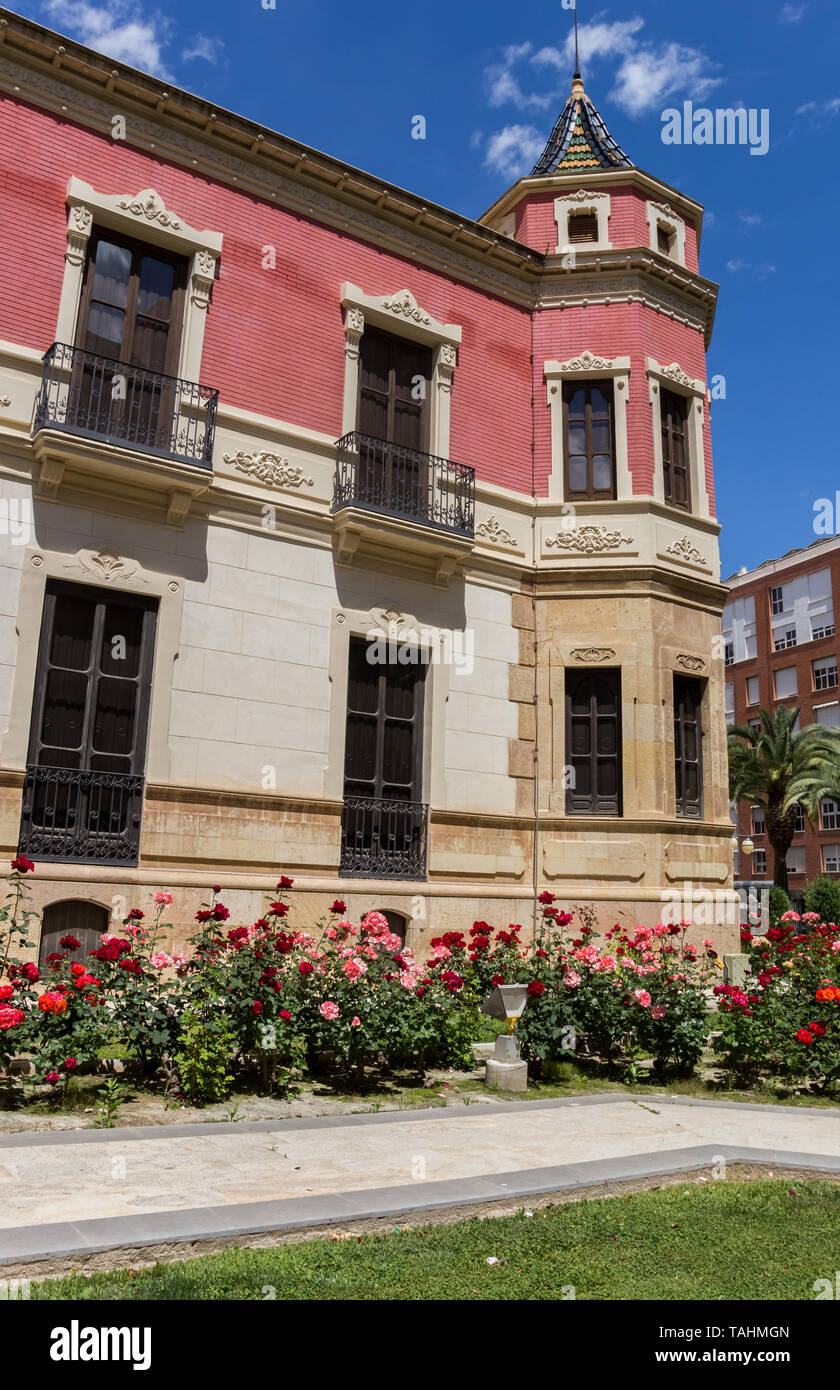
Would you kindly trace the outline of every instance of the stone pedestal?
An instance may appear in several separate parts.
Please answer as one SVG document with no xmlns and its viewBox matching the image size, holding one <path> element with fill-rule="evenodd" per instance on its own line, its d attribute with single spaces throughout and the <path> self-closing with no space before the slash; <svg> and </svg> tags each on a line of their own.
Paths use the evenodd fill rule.
<svg viewBox="0 0 840 1390">
<path fill-rule="evenodd" d="M 525 1092 L 527 1088 L 527 1082 L 528 1072 L 527 1063 L 523 1061 L 513 1062 L 501 1062 L 494 1059 L 487 1060 L 485 1081 L 487 1085 L 495 1086 L 499 1089 L 514 1092 Z"/>
</svg>

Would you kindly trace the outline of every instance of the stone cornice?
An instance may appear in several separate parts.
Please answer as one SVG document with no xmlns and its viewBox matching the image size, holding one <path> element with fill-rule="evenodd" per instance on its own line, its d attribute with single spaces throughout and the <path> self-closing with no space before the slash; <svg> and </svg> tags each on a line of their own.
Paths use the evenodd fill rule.
<svg viewBox="0 0 840 1390">
<path fill-rule="evenodd" d="M 115 109 L 128 116 L 127 142 L 198 172 L 346 229 L 404 253 L 429 260 L 476 284 L 507 291 L 513 298 L 525 299 L 542 266 L 542 255 L 487 227 L 165 83 L 120 64 L 5 10 L 0 13 L 0 88 L 78 122 L 110 134 Z"/>
</svg>

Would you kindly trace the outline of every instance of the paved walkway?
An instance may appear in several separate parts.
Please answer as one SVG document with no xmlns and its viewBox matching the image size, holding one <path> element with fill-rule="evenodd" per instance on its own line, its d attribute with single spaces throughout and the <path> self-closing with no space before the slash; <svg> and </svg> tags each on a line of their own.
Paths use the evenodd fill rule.
<svg viewBox="0 0 840 1390">
<path fill-rule="evenodd" d="M 488 1202 L 580 1186 L 711 1167 L 716 1157 L 840 1172 L 840 1110 L 599 1095 L 575 1100 L 501 1103 L 311 1119 L 14 1134 L 0 1137 L 0 1265 L 94 1251 L 219 1237 Z"/>
</svg>

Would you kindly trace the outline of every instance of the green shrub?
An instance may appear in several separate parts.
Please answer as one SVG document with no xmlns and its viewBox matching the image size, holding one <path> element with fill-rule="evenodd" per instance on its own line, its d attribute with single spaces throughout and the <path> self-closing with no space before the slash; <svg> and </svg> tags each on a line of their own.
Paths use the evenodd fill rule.
<svg viewBox="0 0 840 1390">
<path fill-rule="evenodd" d="M 807 888 L 805 896 L 805 911 L 817 913 L 821 923 L 840 923 L 840 883 L 823 874 L 811 881 Z"/>
<path fill-rule="evenodd" d="M 180 1075 L 183 1094 L 191 1103 L 209 1104 L 223 1100 L 230 1092 L 233 1081 L 232 1063 L 236 1042 L 234 1032 L 225 1016 L 211 1017 L 207 1008 L 185 1014 L 177 1053 L 175 1059 Z"/>
</svg>

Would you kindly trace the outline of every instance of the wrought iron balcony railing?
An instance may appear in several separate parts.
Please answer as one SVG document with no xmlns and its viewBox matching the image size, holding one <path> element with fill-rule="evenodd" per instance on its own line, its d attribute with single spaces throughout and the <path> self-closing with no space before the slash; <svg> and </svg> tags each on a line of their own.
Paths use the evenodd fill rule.
<svg viewBox="0 0 840 1390">
<path fill-rule="evenodd" d="M 475 470 L 447 459 L 354 432 L 342 437 L 337 444 L 337 465 L 332 511 L 337 511 L 346 506 L 356 506 L 395 517 L 416 521 L 469 538 L 474 537 L 475 515 Z"/>
<path fill-rule="evenodd" d="M 428 808 L 425 803 L 379 798 L 345 797 L 342 817 L 340 874 L 349 877 L 419 880 L 425 878 Z"/>
<path fill-rule="evenodd" d="M 34 860 L 121 866 L 137 865 L 144 781 L 143 776 L 45 766 L 28 765 L 25 775 L 19 850 Z"/>
<path fill-rule="evenodd" d="M 42 383 L 35 410 L 34 429 L 51 428 L 82 437 L 135 448 L 143 452 L 207 468 L 211 468 L 216 415 L 219 392 L 203 385 L 164 375 L 56 342 L 44 354 Z"/>
</svg>

